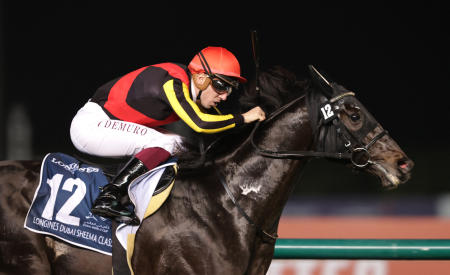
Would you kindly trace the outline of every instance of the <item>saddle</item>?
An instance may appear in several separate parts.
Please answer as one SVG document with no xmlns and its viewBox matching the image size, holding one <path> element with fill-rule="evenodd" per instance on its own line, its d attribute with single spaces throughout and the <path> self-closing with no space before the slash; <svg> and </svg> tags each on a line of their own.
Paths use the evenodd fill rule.
<svg viewBox="0 0 450 275">
<path fill-rule="evenodd" d="M 81 162 L 92 166 L 97 167 L 102 169 L 103 173 L 107 178 L 109 182 L 113 179 L 116 175 L 125 165 L 129 161 L 129 157 L 113 158 L 102 157 L 91 155 L 75 150 L 72 155 Z M 177 174 L 177 169 L 173 166 L 167 166 L 160 179 L 157 185 L 153 194 L 153 199 L 158 198 L 156 201 L 160 203 L 155 210 L 156 211 L 163 203 L 167 198 L 170 193 L 172 187 Z"/>
</svg>

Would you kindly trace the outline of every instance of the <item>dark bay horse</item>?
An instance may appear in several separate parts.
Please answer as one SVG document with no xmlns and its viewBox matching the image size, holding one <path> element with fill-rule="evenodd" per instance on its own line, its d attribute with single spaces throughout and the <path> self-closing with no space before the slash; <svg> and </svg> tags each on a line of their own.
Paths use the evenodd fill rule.
<svg viewBox="0 0 450 275">
<path fill-rule="evenodd" d="M 265 122 L 226 133 L 199 153 L 186 149 L 178 154 L 180 169 L 175 186 L 170 197 L 160 210 L 143 222 L 136 236 L 132 265 L 135 274 L 266 274 L 272 259 L 279 218 L 302 169 L 310 158 L 324 157 L 340 161 L 350 166 L 377 175 L 384 187 L 394 187 L 409 180 L 413 163 L 381 126 L 355 97 L 354 93 L 335 83 L 330 83 L 311 66 L 312 79 L 298 80 L 294 74 L 278 66 L 261 73 L 258 79 L 259 93 L 253 88 L 247 89 L 241 100 L 244 109 L 251 107 L 250 102 L 258 102 L 270 115 Z M 24 220 L 38 182 L 40 165 L 39 161 L 2 161 L 0 167 L 0 274 L 111 274 L 111 257 L 76 247 L 53 238 L 33 233 L 23 228 Z"/>
</svg>

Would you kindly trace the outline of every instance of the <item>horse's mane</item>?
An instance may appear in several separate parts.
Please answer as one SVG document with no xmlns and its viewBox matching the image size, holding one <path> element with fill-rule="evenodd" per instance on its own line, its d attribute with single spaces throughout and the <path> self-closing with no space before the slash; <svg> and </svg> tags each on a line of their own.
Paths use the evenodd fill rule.
<svg viewBox="0 0 450 275">
<path fill-rule="evenodd" d="M 258 93 L 255 88 L 255 81 L 251 80 L 244 91 L 240 101 L 241 110 L 245 112 L 247 110 L 255 106 L 259 106 L 262 107 L 268 116 L 282 106 L 305 93 L 305 92 L 309 86 L 309 81 L 305 79 L 301 79 L 293 72 L 281 66 L 275 66 L 259 72 L 258 83 L 261 91 Z"/>
<path fill-rule="evenodd" d="M 310 81 L 305 79 L 300 80 L 296 74 L 280 66 L 274 66 L 259 73 L 258 79 L 259 93 L 255 90 L 255 79 L 250 80 L 247 85 L 243 85 L 237 93 L 239 97 L 229 98 L 226 103 L 232 102 L 233 106 L 224 106 L 233 113 L 243 113 L 256 106 L 260 106 L 266 113 L 267 118 L 274 111 L 298 97 L 304 94 L 309 89 Z M 216 158 L 230 152 L 230 148 L 235 148 L 244 142 L 254 124 L 246 125 L 217 134 L 211 135 L 201 135 L 204 145 L 203 149 L 208 148 L 208 157 Z M 178 158 L 178 162 L 181 168 L 195 167 L 203 165 L 205 155 L 202 156 L 202 149 L 197 145 L 182 144 L 184 146 L 174 155 Z"/>
</svg>

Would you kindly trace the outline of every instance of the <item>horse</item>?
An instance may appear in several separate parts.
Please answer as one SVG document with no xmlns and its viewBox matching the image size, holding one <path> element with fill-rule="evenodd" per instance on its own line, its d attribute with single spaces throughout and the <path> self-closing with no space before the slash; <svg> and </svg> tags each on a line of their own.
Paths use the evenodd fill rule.
<svg viewBox="0 0 450 275">
<path fill-rule="evenodd" d="M 321 157 L 340 162 L 349 167 L 367 172 L 379 178 L 382 185 L 387 188 L 394 188 L 409 180 L 414 163 L 359 101 L 353 92 L 334 82 L 330 82 L 311 65 L 311 76 L 300 79 L 296 74 L 281 67 L 273 67 L 260 72 L 258 78 L 246 87 L 240 99 L 241 109 L 249 109 L 258 103 L 269 115 L 265 121 L 226 132 L 216 137 L 213 142 L 203 142 L 199 150 L 186 145 L 177 154 L 180 169 L 174 186 L 168 200 L 157 212 L 143 221 L 137 232 L 131 263 L 134 274 L 266 274 L 272 259 L 280 216 L 292 190 L 300 180 L 301 171 L 305 168 L 309 160 Z M 23 223 L 39 178 L 40 161 L 1 161 L 0 166 L 0 274 L 111 274 L 112 257 L 77 247 L 52 237 L 33 233 L 23 228 Z"/>
</svg>

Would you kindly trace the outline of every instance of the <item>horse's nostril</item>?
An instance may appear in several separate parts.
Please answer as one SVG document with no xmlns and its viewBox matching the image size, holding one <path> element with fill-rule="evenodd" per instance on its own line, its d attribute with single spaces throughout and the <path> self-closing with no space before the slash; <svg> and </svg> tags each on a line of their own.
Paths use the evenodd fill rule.
<svg viewBox="0 0 450 275">
<path fill-rule="evenodd" d="M 411 165 L 410 161 L 407 159 L 402 159 L 397 162 L 398 167 L 399 167 L 404 171 L 408 171 L 412 168 Z"/>
</svg>

